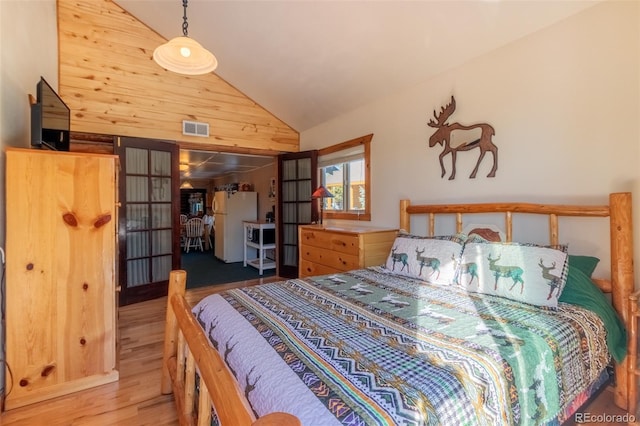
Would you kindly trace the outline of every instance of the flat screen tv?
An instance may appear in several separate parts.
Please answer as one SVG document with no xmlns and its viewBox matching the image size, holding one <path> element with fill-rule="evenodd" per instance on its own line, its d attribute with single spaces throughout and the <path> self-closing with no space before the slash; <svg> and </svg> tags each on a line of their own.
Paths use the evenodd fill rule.
<svg viewBox="0 0 640 426">
<path fill-rule="evenodd" d="M 60 151 L 69 151 L 70 141 L 70 110 L 54 90 L 42 76 L 37 85 L 37 102 L 31 105 L 31 144 L 33 147 L 44 148 Z"/>
</svg>

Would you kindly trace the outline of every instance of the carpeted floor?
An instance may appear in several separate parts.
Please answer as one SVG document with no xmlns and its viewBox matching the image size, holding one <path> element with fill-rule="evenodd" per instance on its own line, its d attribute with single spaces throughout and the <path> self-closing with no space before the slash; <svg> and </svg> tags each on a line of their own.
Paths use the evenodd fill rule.
<svg viewBox="0 0 640 426">
<path fill-rule="evenodd" d="M 272 276 L 275 274 L 275 269 L 262 271 L 264 275 L 260 276 L 258 270 L 251 266 L 244 267 L 243 262 L 229 263 L 225 263 L 214 257 L 212 250 L 202 252 L 198 251 L 183 252 L 181 257 L 182 269 L 187 270 L 187 288 L 194 288 L 203 286 L 255 279 Z"/>
</svg>

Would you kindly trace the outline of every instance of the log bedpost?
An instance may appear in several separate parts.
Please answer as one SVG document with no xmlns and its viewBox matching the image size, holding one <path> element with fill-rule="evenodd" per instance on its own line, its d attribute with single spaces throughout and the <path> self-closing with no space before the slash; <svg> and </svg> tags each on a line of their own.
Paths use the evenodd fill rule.
<svg viewBox="0 0 640 426">
<path fill-rule="evenodd" d="M 400 200 L 400 229 L 406 231 L 404 232 L 410 233 L 410 216 L 406 209 L 410 206 L 410 202 L 408 199 Z"/>
<path fill-rule="evenodd" d="M 610 210 L 611 256 L 612 302 L 614 308 L 621 316 L 628 330 L 631 320 L 628 309 L 629 299 L 634 290 L 633 260 L 632 211 L 631 192 L 610 194 L 609 206 Z M 622 363 L 616 363 L 615 370 L 616 383 L 614 395 L 614 403 L 625 411 L 628 407 L 629 393 L 629 379 L 635 379 L 635 375 L 629 376 L 629 356 L 627 356 Z"/>
<path fill-rule="evenodd" d="M 166 314 L 165 331 L 162 368 L 161 389 L 161 394 L 171 394 L 173 389 L 167 363 L 169 359 L 176 356 L 177 352 L 177 345 L 178 325 L 176 317 L 171 304 L 171 299 L 174 294 L 184 295 L 186 290 L 186 271 L 182 270 L 174 270 L 170 272 L 169 279 Z"/>
</svg>

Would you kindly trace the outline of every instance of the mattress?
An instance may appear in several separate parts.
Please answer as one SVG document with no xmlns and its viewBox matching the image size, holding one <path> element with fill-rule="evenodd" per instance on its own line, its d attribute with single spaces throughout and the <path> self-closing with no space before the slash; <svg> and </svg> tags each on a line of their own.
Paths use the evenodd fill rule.
<svg viewBox="0 0 640 426">
<path fill-rule="evenodd" d="M 194 314 L 238 382 L 257 417 L 275 411 L 288 412 L 298 417 L 304 425 L 436 425 L 513 424 L 532 425 L 561 423 L 604 382 L 610 357 L 606 344 L 606 333 L 599 317 L 591 311 L 563 303 L 554 311 L 498 297 L 468 293 L 456 286 L 439 286 L 390 273 L 387 269 L 374 267 L 340 274 L 290 280 L 232 290 L 206 297 L 192 309 Z"/>
</svg>

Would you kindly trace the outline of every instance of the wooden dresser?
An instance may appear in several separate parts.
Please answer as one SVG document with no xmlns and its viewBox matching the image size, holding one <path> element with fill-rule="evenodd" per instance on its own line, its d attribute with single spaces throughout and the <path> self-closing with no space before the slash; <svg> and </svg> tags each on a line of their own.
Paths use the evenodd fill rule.
<svg viewBox="0 0 640 426">
<path fill-rule="evenodd" d="M 118 157 L 111 155 L 85 154 L 29 149 L 8 148 L 6 154 L 6 358 L 7 364 L 5 409 L 10 409 L 118 380 L 116 349 L 117 334 L 116 315 L 116 257 L 117 191 L 116 184 Z"/>
<path fill-rule="evenodd" d="M 351 227 L 336 227 L 317 225 L 305 225 L 299 227 L 299 251 L 300 255 L 299 272 L 300 277 L 328 274 L 384 264 L 397 234 L 397 229 L 383 228 Z"/>
</svg>

